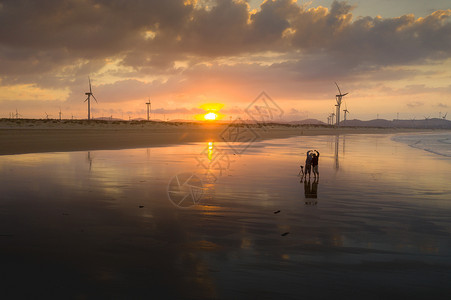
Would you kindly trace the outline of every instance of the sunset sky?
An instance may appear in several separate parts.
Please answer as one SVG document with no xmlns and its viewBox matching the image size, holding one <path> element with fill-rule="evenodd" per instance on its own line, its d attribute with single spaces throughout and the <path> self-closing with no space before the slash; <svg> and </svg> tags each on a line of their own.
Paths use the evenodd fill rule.
<svg viewBox="0 0 451 300">
<path fill-rule="evenodd" d="M 23 118 L 44 118 L 46 112 L 56 118 L 60 109 L 64 118 L 87 118 L 85 96 L 90 75 L 98 103 L 91 104 L 94 117 L 138 118 L 146 116 L 146 103 L 149 96 L 152 103 L 153 118 L 192 118 L 201 111 L 200 105 L 211 102 L 224 104 L 221 113 L 227 117 L 244 117 L 243 110 L 264 90 L 284 111 L 283 120 L 315 118 L 325 122 L 335 106 L 336 81 L 344 92 L 350 93 L 344 98 L 352 119 L 396 118 L 398 112 L 401 119 L 436 117 L 449 111 L 451 120 L 451 4 L 449 0 L 399 0 L 307 1 L 275 0 L 271 1 L 211 0 L 0 0 L 0 117 L 5 118 L 17 110 Z"/>
</svg>

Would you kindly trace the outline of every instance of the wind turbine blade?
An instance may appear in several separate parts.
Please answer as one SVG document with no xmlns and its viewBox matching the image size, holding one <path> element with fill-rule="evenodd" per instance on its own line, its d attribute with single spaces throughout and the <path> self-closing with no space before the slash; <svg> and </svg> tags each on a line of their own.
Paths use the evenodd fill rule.
<svg viewBox="0 0 451 300">
<path fill-rule="evenodd" d="M 340 96 L 341 95 L 341 91 L 337 83 L 335 82 L 336 85 L 339 91 Z"/>
<path fill-rule="evenodd" d="M 92 89 L 91 84 L 90 77 L 88 76 L 89 85 L 90 93 L 92 93 Z"/>
<path fill-rule="evenodd" d="M 92 93 L 91 97 L 92 96 L 96 102 L 97 104 L 98 102 L 94 95 Z"/>
<path fill-rule="evenodd" d="M 346 93 L 341 96 L 345 96 L 349 93 Z"/>
<path fill-rule="evenodd" d="M 84 102 L 87 102 L 85 101 L 89 100 L 89 95 L 85 100 Z"/>
</svg>

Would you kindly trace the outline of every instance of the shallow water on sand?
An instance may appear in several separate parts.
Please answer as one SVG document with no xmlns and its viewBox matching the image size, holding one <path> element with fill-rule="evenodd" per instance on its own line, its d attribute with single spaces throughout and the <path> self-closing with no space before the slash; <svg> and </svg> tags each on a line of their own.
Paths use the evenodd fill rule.
<svg viewBox="0 0 451 300">
<path fill-rule="evenodd" d="M 312 298 L 339 297 L 358 298 L 447 298 L 451 276 L 451 185 L 451 159 L 393 141 L 389 135 L 347 135 L 339 136 L 299 137 L 254 143 L 235 156 L 234 145 L 210 141 L 187 145 L 146 149 L 14 155 L 0 157 L 0 251 L 4 276 L 1 286 L 7 296 L 43 298 L 135 298 L 154 297 L 177 298 L 286 298 L 298 299 L 305 296 Z M 320 180 L 301 181 L 296 175 L 308 149 L 317 149 L 320 153 Z"/>
</svg>

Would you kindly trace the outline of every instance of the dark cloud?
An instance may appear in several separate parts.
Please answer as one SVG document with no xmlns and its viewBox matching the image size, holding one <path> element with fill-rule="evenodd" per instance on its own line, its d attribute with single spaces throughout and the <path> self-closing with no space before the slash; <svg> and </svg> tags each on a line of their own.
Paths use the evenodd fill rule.
<svg viewBox="0 0 451 300">
<path fill-rule="evenodd" d="M 257 43 L 260 47 L 264 47 L 264 49 L 277 50 L 277 45 L 286 46 L 287 41 L 283 41 L 284 38 L 283 33 L 290 28 L 292 20 L 300 13 L 301 8 L 291 0 L 282 0 L 278 1 L 267 1 L 262 4 L 260 11 L 250 16 L 250 33 L 248 37 L 248 43 Z M 282 47 L 280 50 L 284 51 Z"/>
<path fill-rule="evenodd" d="M 91 71 L 98 71 L 106 62 L 106 58 L 117 57 L 126 54 L 131 51 L 144 47 L 144 32 L 158 26 L 165 30 L 180 30 L 181 24 L 192 8 L 181 1 L 170 0 L 166 1 L 145 1 L 135 0 L 129 1 L 113 0 L 109 1 L 91 0 L 82 1 L 70 0 L 47 0 L 43 1 L 23 0 L 2 0 L 0 14 L 0 76 L 7 82 L 27 82 L 27 75 L 39 76 L 54 72 L 64 72 L 69 66 L 76 74 L 79 66 L 83 66 L 89 61 L 104 61 Z"/>
<path fill-rule="evenodd" d="M 98 87 L 98 95 L 110 102 L 121 102 L 126 90 L 128 99 L 138 99 L 153 93 L 173 92 L 221 83 L 227 83 L 234 87 L 247 87 L 249 95 L 257 94 L 263 85 L 282 95 L 297 89 L 303 92 L 312 91 L 339 78 L 355 79 L 371 76 L 387 66 L 419 64 L 433 60 L 440 61 L 451 57 L 451 10 L 436 11 L 423 18 L 406 15 L 395 18 L 364 17 L 353 20 L 353 7 L 345 2 L 334 1 L 329 9 L 322 7 L 308 9 L 290 0 L 264 1 L 257 11 L 252 11 L 245 1 L 221 0 L 200 2 L 180 0 L 81 0 L 0 0 L 0 85 L 29 83 L 48 88 L 69 88 L 72 92 L 68 99 L 75 99 L 83 90 L 88 74 L 97 72 L 112 61 L 120 61 L 120 66 L 132 69 L 128 75 L 138 78 L 143 75 L 166 76 L 166 80 L 146 83 L 135 80 L 123 80 L 124 71 L 117 71 L 118 82 Z M 240 62 L 230 65 L 213 61 L 231 59 L 242 58 Z M 409 76 L 409 71 L 404 71 L 390 76 Z M 274 56 L 251 60 L 268 52 Z M 186 67 L 180 67 L 177 62 L 182 62 Z"/>
<path fill-rule="evenodd" d="M 423 19 L 417 19 L 412 15 L 407 15 L 396 18 L 389 19 L 375 18 L 366 18 L 360 19 L 343 29 L 339 36 L 334 42 L 332 46 L 338 56 L 348 60 L 360 63 L 366 62 L 377 65 L 399 65 L 420 62 L 430 59 L 436 59 L 447 58 L 451 56 L 451 23 L 448 22 L 451 15 L 451 10 L 446 11 L 438 11 Z"/>
<path fill-rule="evenodd" d="M 179 47 L 192 54 L 210 56 L 227 55 L 231 54 L 231 49 L 244 44 L 246 38 L 248 14 L 248 5 L 243 2 L 234 2 L 230 0 L 218 0 L 215 6 L 208 10 L 203 8 L 193 11 L 190 21 L 186 25 L 184 29 L 179 35 L 180 40 Z"/>
<path fill-rule="evenodd" d="M 322 7 L 305 10 L 301 10 L 293 22 L 293 28 L 295 31 L 293 38 L 293 44 L 296 48 L 316 51 L 320 49 L 333 50 L 333 45 L 342 38 L 343 32 L 352 26 L 352 7 L 344 2 L 338 2 L 334 1 L 330 10 L 326 8 Z"/>
</svg>

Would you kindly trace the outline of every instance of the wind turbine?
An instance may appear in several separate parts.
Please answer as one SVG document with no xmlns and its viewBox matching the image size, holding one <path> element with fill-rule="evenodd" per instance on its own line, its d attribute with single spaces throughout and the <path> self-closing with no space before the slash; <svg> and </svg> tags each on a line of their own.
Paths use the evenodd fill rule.
<svg viewBox="0 0 451 300">
<path fill-rule="evenodd" d="M 19 114 L 17 109 L 16 108 L 15 118 L 18 119 L 20 118 L 18 117 L 23 115 Z"/>
<path fill-rule="evenodd" d="M 60 107 L 59 115 L 59 119 L 61 122 L 62 118 L 62 114 L 61 109 Z"/>
<path fill-rule="evenodd" d="M 336 95 L 337 108 L 336 109 L 337 113 L 336 118 L 336 125 L 339 126 L 340 118 L 340 107 L 342 102 L 342 98 L 348 94 L 349 93 L 344 93 L 343 95 L 337 83 L 335 82 L 336 85 L 338 89 L 339 92 L 340 93 Z"/>
<path fill-rule="evenodd" d="M 86 100 L 84 102 L 88 101 L 88 120 L 90 120 L 90 97 L 92 96 L 96 102 L 97 103 L 98 103 L 95 97 L 92 92 L 91 82 L 89 77 L 88 75 L 89 87 L 89 92 L 87 92 L 84 94 L 88 96 Z"/>
<path fill-rule="evenodd" d="M 52 116 L 50 115 L 45 112 L 47 121 L 49 118 L 49 116 Z"/>
<path fill-rule="evenodd" d="M 146 102 L 147 108 L 147 118 L 148 122 L 150 120 L 150 116 L 151 106 L 150 98 L 148 98 L 148 102 Z"/>
<path fill-rule="evenodd" d="M 445 113 L 442 117 L 442 119 L 446 119 L 447 113 Z"/>
<path fill-rule="evenodd" d="M 343 110 L 344 112 L 344 122 L 346 122 L 347 113 L 349 113 L 348 109 L 347 111 L 347 106 L 345 101 L 345 109 Z"/>
</svg>

